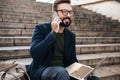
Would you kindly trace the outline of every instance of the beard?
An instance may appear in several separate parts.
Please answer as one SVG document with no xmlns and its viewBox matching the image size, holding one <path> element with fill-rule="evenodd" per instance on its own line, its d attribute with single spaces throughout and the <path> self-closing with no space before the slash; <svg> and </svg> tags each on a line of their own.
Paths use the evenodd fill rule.
<svg viewBox="0 0 120 80">
<path fill-rule="evenodd" d="M 64 19 L 63 17 L 61 24 L 60 22 L 60 26 L 65 27 L 69 27 L 71 23 L 71 18 L 67 17 L 65 17 Z"/>
</svg>

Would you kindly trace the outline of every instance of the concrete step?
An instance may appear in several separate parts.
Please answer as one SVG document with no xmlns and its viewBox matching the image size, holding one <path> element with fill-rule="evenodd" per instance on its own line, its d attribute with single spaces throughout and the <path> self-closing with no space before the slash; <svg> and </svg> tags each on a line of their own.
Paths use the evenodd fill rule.
<svg viewBox="0 0 120 80">
<path fill-rule="evenodd" d="M 103 31 L 98 32 L 86 31 L 73 31 L 77 37 L 120 37 L 120 32 L 101 32 Z"/>
<path fill-rule="evenodd" d="M 120 37 L 76 37 L 76 44 L 109 44 L 116 43 L 120 43 Z"/>
<path fill-rule="evenodd" d="M 4 12 L 5 14 L 6 16 L 6 13 L 5 12 L 9 12 L 8 11 L 11 13 L 13 13 L 14 16 L 14 12 L 20 14 L 21 13 L 26 14 L 27 13 L 34 14 L 34 13 L 38 16 L 43 16 L 41 17 L 45 16 L 48 16 L 47 19 L 49 16 L 49 21 L 50 19 L 50 15 L 51 17 L 52 12 L 49 10 L 52 10 L 52 6 L 51 8 L 52 5 L 47 3 L 41 3 L 31 2 L 23 3 L 25 2 L 20 3 L 22 2 L 19 3 L 15 1 L 15 4 L 14 1 L 10 3 L 7 2 L 9 1 L 4 1 L 8 3 L 1 2 L 0 5 L 0 11 L 3 12 Z M 35 17 L 36 18 L 38 19 L 39 18 Z M 44 9 L 45 8 L 47 9 Z M 7 13 L 8 14 L 10 13 Z M 31 18 L 32 20 L 32 17 Z"/>
<path fill-rule="evenodd" d="M 76 15 L 74 16 L 79 18 L 75 18 L 74 21 L 74 26 L 70 26 L 72 27 L 79 28 L 104 28 L 102 29 L 107 28 L 115 28 L 113 27 L 118 28 L 120 25 L 120 23 L 118 21 L 112 20 L 109 19 L 108 21 L 107 18 L 101 19 L 101 21 L 98 17 L 94 18 L 86 19 L 88 18 L 81 17 L 81 18 L 77 16 Z M 90 17 L 93 16 L 95 15 L 90 15 Z M 85 12 L 85 14 L 86 14 L 86 13 Z M 101 15 L 101 17 L 102 17 L 102 16 Z M 85 23 L 87 24 L 84 24 Z M 75 25 L 76 25 L 76 26 L 75 27 Z M 78 27 L 79 26 L 81 27 Z"/>
<path fill-rule="evenodd" d="M 2 22 L 4 21 L 1 20 L 0 22 L 1 26 L 0 24 L 0 29 L 6 30 L 9 29 L 17 30 L 18 29 L 24 29 L 22 30 L 26 29 L 30 29 L 33 30 L 36 24 L 36 23 L 30 23 L 29 21 L 25 20 L 25 22 L 18 22 L 20 21 L 16 22 L 10 22 L 10 20 Z M 44 20 L 37 20 L 37 23 L 40 23 L 38 24 L 45 22 Z M 0 19 L 1 19 L 1 18 L 0 17 Z"/>
<path fill-rule="evenodd" d="M 101 15 L 101 14 L 91 11 L 81 7 L 83 7 L 77 6 L 75 7 L 75 10 L 76 10 L 75 15 L 78 15 L 75 18 L 77 18 L 77 19 L 82 19 L 83 18 L 84 19 L 84 18 L 86 19 L 89 20 L 89 19 L 92 19 L 97 21 L 96 19 L 98 19 L 99 22 L 101 23 L 103 21 L 105 20 L 105 21 L 108 21 L 109 22 L 111 21 L 111 22 L 116 22 L 116 21 L 113 21 L 111 18 L 111 17 L 107 17 L 105 15 Z M 76 7 L 78 7 L 77 9 Z M 119 22 L 117 21 L 117 22 Z M 106 22 L 105 22 L 106 23 Z M 81 24 L 81 23 L 80 24 Z M 99 24 L 99 23 L 98 24 Z"/>
<path fill-rule="evenodd" d="M 87 44 L 113 44 L 113 43 L 117 44 L 118 43 L 119 45 L 120 41 L 120 37 L 76 37 L 76 45 Z M 0 47 L 11 46 L 29 46 L 30 45 L 31 37 L 23 36 L 19 37 L 21 36 L 16 37 L 18 36 L 14 37 L 0 37 Z"/>
<path fill-rule="evenodd" d="M 8 0 L 0 3 L 0 10 L 4 10 L 4 11 L 16 11 L 18 10 L 23 12 L 32 12 L 32 11 L 36 11 L 32 9 L 32 6 L 30 6 L 30 2 L 23 4 L 24 2 L 21 3 L 21 2 L 19 3 L 19 2 L 17 2 L 15 0 L 16 4 L 14 3 L 14 1 L 13 1 L 9 3 L 9 1 Z M 16 5 L 17 4 L 17 5 Z M 4 7 L 5 6 L 5 7 Z"/>
<path fill-rule="evenodd" d="M 106 25 L 104 26 L 104 24 L 101 25 L 98 25 L 93 27 L 93 26 L 91 27 L 91 25 L 82 26 L 81 24 L 80 26 L 75 26 L 70 28 L 72 31 L 93 31 L 93 32 L 101 32 L 102 31 L 102 32 L 119 32 L 120 30 L 119 27 L 109 27 L 109 26 L 106 26 Z M 89 24 L 89 23 L 88 23 Z M 84 25 L 84 24 L 83 25 Z M 81 26 L 82 26 L 82 27 Z M 102 26 L 102 27 L 101 26 Z"/>
<path fill-rule="evenodd" d="M 31 37 L 27 37 L 23 36 L 24 37 L 0 37 L 0 47 L 3 47 L 8 46 L 6 47 L 11 46 L 29 46 L 30 45 Z"/>
<path fill-rule="evenodd" d="M 23 13 L 19 14 L 21 13 L 16 13 L 14 16 L 12 12 L 10 15 L 10 13 L 5 15 L 4 13 L 0 13 L 1 15 L 4 14 L 3 16 L 0 16 L 1 17 L 0 28 L 4 28 L 4 26 L 8 28 L 17 28 L 15 29 L 24 28 L 22 29 L 29 27 L 27 28 L 31 28 L 33 29 L 36 24 L 36 23 L 40 23 L 45 22 L 45 21 L 44 17 L 36 14 L 28 13 L 24 14 L 26 13 Z M 119 30 L 120 32 L 119 27 L 120 27 L 119 24 L 114 27 L 110 25 L 107 25 L 107 26 L 103 24 L 97 25 L 99 24 L 97 24 L 93 26 L 92 27 L 89 23 L 85 23 L 78 26 L 73 23 L 72 23 L 70 27 L 71 30 L 76 31 L 76 30 L 83 31 L 99 31 L 97 32 L 101 31 L 106 32 L 106 31 L 108 32 L 113 31 L 111 32 L 116 31 L 118 32 Z M 47 18 L 47 22 L 49 19 L 50 21 L 50 17 L 46 17 L 49 18 L 48 20 Z M 30 27 L 28 26 L 26 25 L 30 25 Z"/>
<path fill-rule="evenodd" d="M 118 22 L 118 20 L 115 21 L 115 20 L 111 20 L 111 19 L 107 18 L 106 17 L 102 19 L 102 15 L 100 19 L 99 17 L 92 14 L 88 16 L 92 18 L 85 18 L 83 15 L 86 15 L 87 13 L 83 13 L 81 17 L 79 17 L 80 15 L 77 16 L 76 14 L 74 19 L 74 22 L 76 26 L 81 26 L 82 27 L 82 25 L 88 25 L 89 23 L 90 27 L 95 27 L 96 26 L 96 27 L 99 26 L 104 28 L 104 26 L 106 27 L 108 26 L 108 27 L 118 27 L 120 23 Z M 77 14 L 80 14 L 81 12 Z M 85 28 L 87 28 L 87 26 Z M 83 23 L 86 23 L 86 24 Z M 105 25 L 103 26 L 103 25 Z"/>
<path fill-rule="evenodd" d="M 120 44 L 85 44 L 83 45 L 76 45 L 76 53 L 79 54 L 90 54 L 97 53 L 110 52 L 120 52 Z"/>
<path fill-rule="evenodd" d="M 104 66 L 99 68 L 94 71 L 96 72 L 94 72 L 96 76 L 100 77 L 100 80 L 120 80 L 120 64 L 118 65 Z"/>
<path fill-rule="evenodd" d="M 0 8 L 1 10 L 5 10 L 8 11 L 9 10 L 22 12 L 31 12 L 29 13 L 39 12 L 40 11 L 41 13 L 41 9 L 42 10 L 46 11 L 44 10 L 48 11 L 46 10 L 52 10 L 51 7 L 52 5 L 48 3 L 40 3 L 33 1 L 28 0 L 30 1 L 23 0 L 25 1 L 21 0 L 22 1 L 11 0 L 13 1 L 9 0 L 5 0 L 7 1 L 2 2 L 4 1 L 0 1 Z M 9 9 L 7 10 L 5 9 Z M 44 9 L 45 8 L 47 9 Z"/>
<path fill-rule="evenodd" d="M 11 47 L 0 47 L 0 60 L 14 59 L 21 58 L 25 58 L 30 57 L 29 50 L 29 46 L 13 46 Z"/>
<path fill-rule="evenodd" d="M 77 55 L 84 54 L 94 54 L 103 53 L 107 53 L 120 52 L 120 44 L 88 44 L 90 45 L 86 44 L 88 45 L 76 45 L 76 51 Z M 18 59 L 20 57 L 25 56 L 23 55 L 29 56 L 29 46 L 10 46 L 8 47 L 0 47 L 1 58 L 0 56 L 1 59 L 5 58 L 3 59 L 12 58 L 16 58 L 17 55 Z"/>
<path fill-rule="evenodd" d="M 104 57 L 108 55 L 109 55 L 109 57 L 105 63 L 104 65 L 119 64 L 120 62 L 120 58 L 119 60 L 120 56 L 120 52 L 111 52 L 107 53 L 103 53 L 89 54 L 83 54 L 81 55 L 77 54 L 77 57 L 80 62 L 88 65 L 93 65 L 97 64 L 98 61 Z M 4 60 L 13 59 L 17 59 L 18 57 L 18 59 L 22 58 L 26 58 L 30 57 L 29 46 L 16 46 L 12 47 L 0 47 L 0 61 Z"/>
<path fill-rule="evenodd" d="M 103 53 L 93 54 L 89 54 L 77 55 L 77 58 L 79 62 L 80 63 L 88 65 L 93 66 L 97 65 L 99 61 L 103 59 L 104 57 L 108 56 L 107 60 L 106 58 L 105 61 L 104 60 L 101 66 L 112 65 L 120 64 L 120 52 L 112 52 L 110 53 Z"/>
<path fill-rule="evenodd" d="M 32 36 L 33 29 L 0 29 L 0 37 L 6 36 L 4 37 L 10 36 L 8 37 L 13 36 Z"/>
<path fill-rule="evenodd" d="M 30 18 L 32 19 L 26 19 L 22 18 L 18 19 L 20 18 L 3 18 L 3 22 L 14 22 L 18 23 L 16 22 L 21 23 L 25 23 L 32 24 L 30 23 L 35 24 L 39 22 L 35 19 Z"/>
<path fill-rule="evenodd" d="M 12 22 L 14 23 L 10 22 L 0 22 L 1 25 L 0 26 L 1 29 L 25 29 L 26 28 L 24 23 L 18 23 Z"/>
<path fill-rule="evenodd" d="M 25 65 L 30 65 L 31 61 L 32 63 L 32 58 L 22 58 L 18 59 L 14 59 L 6 60 L 1 60 L 0 62 L 11 62 L 16 61 L 17 63 L 21 63 Z"/>
<path fill-rule="evenodd" d="M 84 54 L 92 54 L 107 53 L 120 52 L 120 44 L 93 44 L 91 45 L 76 45 L 76 51 L 77 55 Z M 0 55 L 0 60 L 5 59 L 3 60 L 7 59 L 18 58 L 26 57 L 30 57 L 29 50 L 29 46 L 12 46 L 8 47 L 0 47 L 0 53 L 1 57 Z"/>
<path fill-rule="evenodd" d="M 85 31 L 73 31 L 76 35 L 78 37 L 120 37 L 120 32 L 101 32 L 103 31 L 99 32 Z M 31 36 L 33 31 L 33 29 L 0 29 L 0 35 L 1 37 L 6 36 L 6 37 L 9 36 Z"/>
<path fill-rule="evenodd" d="M 51 20 L 51 14 L 52 16 L 51 12 L 47 12 L 47 11 L 42 13 L 38 12 L 33 13 L 35 12 L 32 13 L 28 12 L 24 12 L 14 11 L 15 12 L 11 11 L 6 11 L 0 10 L 0 14 L 2 14 L 0 16 L 2 20 L 3 24 L 5 22 L 18 23 L 34 24 L 41 22 L 45 22 L 49 20 Z M 45 18 L 44 16 L 49 16 Z"/>
<path fill-rule="evenodd" d="M 21 8 L 21 11 L 17 10 L 19 11 L 13 11 L 15 12 L 11 11 L 6 11 L 0 10 L 0 12 L 3 12 L 1 13 L 0 13 L 1 15 L 0 16 L 2 20 L 0 21 L 7 22 L 11 22 L 14 23 L 12 22 L 18 23 L 16 22 L 20 23 L 24 23 L 29 24 L 27 23 L 32 24 L 34 24 L 42 22 L 46 22 L 51 20 L 51 14 L 52 16 L 51 12 L 46 11 L 42 12 L 41 13 L 36 11 L 32 12 L 24 12 Z M 29 11 L 31 10 L 29 9 L 28 9 Z M 46 16 L 48 17 L 43 17 Z"/>
<path fill-rule="evenodd" d="M 41 14 L 36 12 L 37 13 L 32 12 L 34 13 L 26 12 L 13 11 L 15 12 L 11 11 L 4 11 L 0 10 L 0 15 L 1 13 L 0 17 L 1 17 L 3 22 L 14 22 L 25 23 L 29 23 L 29 24 L 33 23 L 33 24 L 37 23 L 41 20 L 45 21 L 45 17 L 42 16 L 47 16 L 47 20 L 51 20 L 51 14 L 52 16 L 51 12 L 44 11 L 46 12 L 42 13 L 42 15 L 38 15 Z M 69 27 L 73 30 L 87 30 L 102 31 L 119 31 L 119 29 L 116 29 L 120 27 L 119 25 L 120 23 L 116 22 L 113 22 L 115 21 L 108 23 L 110 24 L 106 24 L 106 21 L 105 23 L 104 19 L 99 22 L 101 22 L 103 23 L 99 23 L 99 26 L 97 21 L 96 23 L 96 19 L 95 22 L 94 19 L 92 20 L 83 19 L 79 22 L 83 22 L 78 25 L 73 22 L 71 27 Z M 94 25 L 90 23 L 90 20 L 93 24 L 94 23 Z M 2 15 L 3 14 L 5 15 Z"/>
<path fill-rule="evenodd" d="M 99 77 L 100 79 L 101 80 L 120 80 L 120 71 L 119 67 L 120 69 L 120 64 L 116 65 L 112 65 L 106 66 L 101 66 L 94 71 L 94 75 Z M 25 65 L 29 65 L 31 63 L 32 59 L 30 58 L 25 58 L 23 59 L 13 59 L 4 61 L 0 61 L 1 62 L 11 62 L 16 61 L 18 63 Z"/>
<path fill-rule="evenodd" d="M 31 16 L 24 16 L 23 18 L 19 18 L 18 16 L 13 17 L 14 16 L 10 15 L 11 17 L 10 17 L 7 15 L 5 15 L 9 17 L 7 17 L 3 18 L 2 16 L 2 22 L 1 20 L 0 25 L 1 23 L 0 28 L 5 29 L 33 29 L 34 27 L 37 23 L 41 23 L 45 22 L 44 18 L 39 16 L 33 17 L 31 19 Z M 103 31 L 101 32 L 120 32 L 120 28 L 119 30 L 120 25 L 119 27 L 108 27 L 110 26 L 105 27 L 103 24 L 101 28 L 101 25 L 93 27 L 89 27 L 91 26 L 89 25 L 84 26 L 84 23 L 83 25 L 70 27 L 70 30 L 75 31 L 88 31 L 99 32 Z M 21 15 L 19 16 L 21 17 Z"/>
</svg>

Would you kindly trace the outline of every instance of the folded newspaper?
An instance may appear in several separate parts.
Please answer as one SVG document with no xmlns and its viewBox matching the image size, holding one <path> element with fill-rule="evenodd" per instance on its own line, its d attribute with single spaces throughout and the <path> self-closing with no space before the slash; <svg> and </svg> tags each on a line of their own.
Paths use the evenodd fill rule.
<svg viewBox="0 0 120 80">
<path fill-rule="evenodd" d="M 95 69 L 99 67 L 108 56 L 104 58 L 93 68 L 89 66 L 82 64 L 76 62 L 67 67 L 66 68 L 66 69 L 71 77 L 73 77 L 79 80 L 85 80 Z"/>
</svg>

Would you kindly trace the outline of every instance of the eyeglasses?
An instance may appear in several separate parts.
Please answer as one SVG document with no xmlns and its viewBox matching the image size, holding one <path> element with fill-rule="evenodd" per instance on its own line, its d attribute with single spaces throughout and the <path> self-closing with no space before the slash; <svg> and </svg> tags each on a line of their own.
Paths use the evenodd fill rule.
<svg viewBox="0 0 120 80">
<path fill-rule="evenodd" d="M 64 9 L 60 9 L 62 10 L 55 10 L 57 11 L 61 11 L 64 16 L 67 16 L 68 14 L 68 12 L 71 16 L 74 15 L 74 12 L 70 10 Z"/>
</svg>

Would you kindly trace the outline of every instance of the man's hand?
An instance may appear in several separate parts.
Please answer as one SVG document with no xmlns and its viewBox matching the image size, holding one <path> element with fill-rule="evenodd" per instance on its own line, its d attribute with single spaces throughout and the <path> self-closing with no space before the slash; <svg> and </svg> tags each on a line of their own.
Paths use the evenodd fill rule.
<svg viewBox="0 0 120 80">
<path fill-rule="evenodd" d="M 53 19 L 51 25 L 52 31 L 55 31 L 57 34 L 59 32 L 60 26 L 59 25 L 61 21 L 56 12 L 54 12 L 53 17 Z"/>
</svg>

